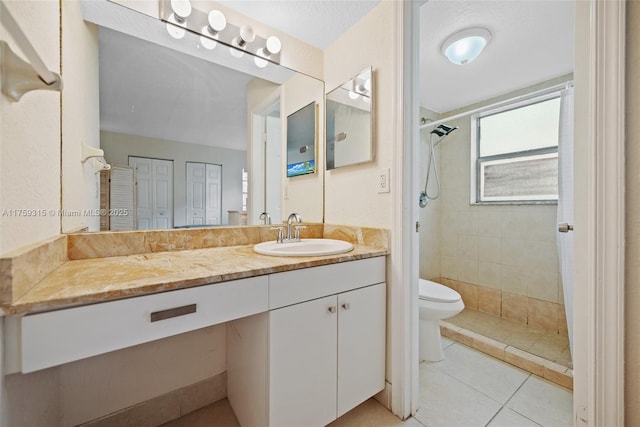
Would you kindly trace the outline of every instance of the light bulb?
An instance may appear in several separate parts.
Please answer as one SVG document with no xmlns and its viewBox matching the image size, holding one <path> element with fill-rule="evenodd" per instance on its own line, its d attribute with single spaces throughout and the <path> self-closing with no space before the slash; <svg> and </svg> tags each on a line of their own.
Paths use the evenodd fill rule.
<svg viewBox="0 0 640 427">
<path fill-rule="evenodd" d="M 184 22 L 187 17 L 191 15 L 192 11 L 192 8 L 189 0 L 171 0 L 170 5 L 173 12 L 173 15 L 177 21 L 181 23 Z"/>
<path fill-rule="evenodd" d="M 225 15 L 221 12 L 217 10 L 212 10 L 208 15 L 208 27 L 210 32 L 215 35 L 226 28 L 227 23 Z"/>
<path fill-rule="evenodd" d="M 167 27 L 167 31 L 172 38 L 179 39 L 183 39 L 187 31 L 183 28 L 186 26 L 186 22 L 179 23 L 175 19 L 173 14 L 168 18 Z"/>
<path fill-rule="evenodd" d="M 254 57 L 254 61 L 257 67 L 261 68 L 265 68 L 268 64 L 267 60 L 262 58 L 268 57 L 267 56 L 262 48 L 257 51 L 257 55 Z"/>
<path fill-rule="evenodd" d="M 265 52 L 268 56 L 276 54 L 280 52 L 282 47 L 282 44 L 279 38 L 275 36 L 270 36 L 267 40 L 266 39 Z"/>
<path fill-rule="evenodd" d="M 203 47 L 210 50 L 215 48 L 217 44 L 216 40 L 212 40 L 212 38 L 217 39 L 218 39 L 218 34 L 212 34 L 209 29 L 209 26 L 205 26 L 202 30 L 202 35 L 200 36 L 200 40 Z"/>
</svg>

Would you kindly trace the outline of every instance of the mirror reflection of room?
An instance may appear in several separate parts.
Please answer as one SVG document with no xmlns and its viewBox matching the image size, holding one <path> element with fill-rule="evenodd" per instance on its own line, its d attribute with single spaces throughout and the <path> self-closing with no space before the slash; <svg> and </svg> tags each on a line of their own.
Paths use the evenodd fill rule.
<svg viewBox="0 0 640 427">
<path fill-rule="evenodd" d="M 287 117 L 287 178 L 314 173 L 316 170 L 316 159 L 315 159 L 317 131 L 317 105 L 315 102 L 307 105 Z"/>
<path fill-rule="evenodd" d="M 229 54 L 222 66 L 202 54 L 200 47 L 211 48 L 201 37 L 187 32 L 181 40 L 172 40 L 161 21 L 155 21 L 163 30 L 152 42 L 103 26 L 99 27 L 100 147 L 112 169 L 100 172 L 100 207 L 106 210 L 118 208 L 130 215 L 101 219 L 100 230 L 160 229 L 211 226 L 261 224 L 260 215 L 267 213 L 271 222 L 280 222 L 282 205 L 286 203 L 282 189 L 286 171 L 283 124 L 287 115 L 322 96 L 323 82 L 272 63 L 265 65 L 246 60 L 236 67 L 231 60 L 241 61 Z M 279 99 L 289 84 L 297 96 L 289 96 L 289 105 Z M 196 49 L 179 46 L 190 38 Z"/>
<path fill-rule="evenodd" d="M 327 114 L 327 170 L 345 166 L 357 164 L 373 160 L 372 105 L 374 91 L 372 82 L 373 76 L 372 67 L 368 67 L 356 76 L 328 93 L 326 102 Z"/>
</svg>

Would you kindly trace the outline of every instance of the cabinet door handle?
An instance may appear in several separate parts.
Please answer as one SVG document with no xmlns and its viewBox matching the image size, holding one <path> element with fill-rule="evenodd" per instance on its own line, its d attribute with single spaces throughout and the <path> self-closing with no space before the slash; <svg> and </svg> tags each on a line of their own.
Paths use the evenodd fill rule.
<svg viewBox="0 0 640 427">
<path fill-rule="evenodd" d="M 335 306 L 330 306 L 328 309 L 329 312 L 332 313 L 336 313 L 337 311 L 337 307 Z"/>
<path fill-rule="evenodd" d="M 350 303 L 344 303 L 343 305 L 342 303 L 342 308 L 345 310 L 349 310 L 350 308 Z"/>
<path fill-rule="evenodd" d="M 152 312 L 150 316 L 150 321 L 153 322 L 164 320 L 189 314 L 195 313 L 197 309 L 196 304 L 191 304 L 183 306 L 164 310 Z"/>
</svg>

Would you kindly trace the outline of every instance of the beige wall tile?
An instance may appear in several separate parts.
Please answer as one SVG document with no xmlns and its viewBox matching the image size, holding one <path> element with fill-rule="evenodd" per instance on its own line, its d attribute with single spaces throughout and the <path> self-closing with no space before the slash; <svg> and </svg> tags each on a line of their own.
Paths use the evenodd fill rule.
<svg viewBox="0 0 640 427">
<path fill-rule="evenodd" d="M 447 233 L 441 236 L 441 245 L 440 249 L 441 255 L 448 256 L 457 256 L 458 252 L 458 241 L 457 234 L 453 233 Z"/>
<path fill-rule="evenodd" d="M 469 283 L 477 285 L 478 283 L 478 261 L 476 260 L 458 259 L 458 280 Z"/>
<path fill-rule="evenodd" d="M 501 243 L 500 238 L 496 237 L 492 237 L 480 236 L 478 239 L 478 260 L 482 262 L 494 263 L 499 264 L 501 261 Z"/>
<path fill-rule="evenodd" d="M 466 308 L 478 309 L 478 286 L 473 284 L 461 282 L 458 285 L 458 291 L 461 295 Z"/>
<path fill-rule="evenodd" d="M 557 248 L 556 244 L 553 242 L 544 242 L 530 241 L 528 244 L 528 248 L 527 252 L 528 256 L 528 261 L 526 265 L 543 270 L 552 271 L 557 273 L 559 270 L 559 262 Z"/>
<path fill-rule="evenodd" d="M 478 310 L 487 313 L 500 317 L 501 316 L 502 294 L 500 290 L 493 289 L 481 286 L 478 286 Z"/>
<path fill-rule="evenodd" d="M 465 235 L 469 235 L 478 236 L 478 211 L 473 207 L 468 207 L 468 197 L 467 200 L 467 208 L 458 212 L 458 221 L 457 225 L 459 230 L 459 234 Z"/>
<path fill-rule="evenodd" d="M 558 304 L 550 302 L 529 298 L 528 301 L 528 323 L 530 327 L 551 331 L 558 331 Z"/>
<path fill-rule="evenodd" d="M 514 266 L 502 265 L 501 268 L 501 274 L 500 287 L 504 293 L 504 291 L 521 295 L 526 296 L 528 291 L 527 288 L 527 278 L 523 268 Z"/>
<path fill-rule="evenodd" d="M 491 288 L 496 289 L 501 289 L 501 268 L 500 264 L 489 263 L 483 262 L 479 262 L 478 269 L 478 284 L 482 286 Z"/>
<path fill-rule="evenodd" d="M 501 234 L 501 214 L 492 206 L 481 206 L 478 215 L 478 234 L 479 236 L 500 238 Z"/>
<path fill-rule="evenodd" d="M 468 235 L 458 234 L 458 258 L 462 260 L 478 260 L 478 235 Z"/>
<path fill-rule="evenodd" d="M 457 257 L 447 256 L 441 255 L 441 273 L 442 277 L 453 279 L 458 279 L 458 261 Z"/>
<path fill-rule="evenodd" d="M 502 294 L 502 305 L 501 312 L 503 318 L 521 323 L 527 323 L 527 309 L 528 311 L 527 297 L 503 291 Z"/>
<path fill-rule="evenodd" d="M 502 239 L 522 240 L 529 239 L 528 218 L 527 212 L 514 206 L 512 210 L 502 213 L 501 230 Z"/>
<path fill-rule="evenodd" d="M 528 217 L 529 239 L 534 240 L 550 242 L 555 244 L 557 231 L 556 225 L 557 209 L 557 205 L 547 205 L 545 206 L 537 206 L 533 207 L 529 210 Z"/>
<path fill-rule="evenodd" d="M 544 270 L 533 267 L 526 268 L 527 274 L 527 295 L 530 297 L 552 302 L 558 302 L 558 276 L 557 272 Z"/>
<path fill-rule="evenodd" d="M 559 304 L 564 304 L 564 292 L 562 278 L 561 273 L 558 273 L 558 300 Z"/>
<path fill-rule="evenodd" d="M 516 266 L 521 266 L 519 267 L 530 265 L 530 253 L 529 242 L 525 240 L 518 240 L 512 239 L 510 235 L 507 239 L 503 238 L 501 244 L 501 262 L 503 265 Z"/>
</svg>

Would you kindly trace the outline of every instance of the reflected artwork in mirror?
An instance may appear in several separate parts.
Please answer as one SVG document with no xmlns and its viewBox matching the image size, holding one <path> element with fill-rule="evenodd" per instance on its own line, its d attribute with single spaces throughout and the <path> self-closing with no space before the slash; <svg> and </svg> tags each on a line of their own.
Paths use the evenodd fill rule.
<svg viewBox="0 0 640 427">
<path fill-rule="evenodd" d="M 373 93 L 373 76 L 372 67 L 368 67 L 356 76 L 330 92 L 326 95 L 326 170 L 372 161 L 374 157 L 372 104 L 374 100 Z"/>
<path fill-rule="evenodd" d="M 316 166 L 315 159 L 317 128 L 317 104 L 313 102 L 293 113 L 287 117 L 287 178 L 291 177 L 315 173 Z"/>
<path fill-rule="evenodd" d="M 115 172 L 100 179 L 108 184 L 100 186 L 100 207 L 108 210 L 119 203 L 114 198 L 124 195 L 135 216 L 133 229 L 154 229 L 251 224 L 260 224 L 259 215 L 268 211 L 274 224 L 282 221 L 281 212 L 293 209 L 301 211 L 297 197 L 301 191 L 295 186 L 288 186 L 288 199 L 280 189 L 284 186 L 286 152 L 285 135 L 286 117 L 304 105 L 316 105 L 324 112 L 324 82 L 272 62 L 260 66 L 250 53 L 238 59 L 229 53 L 229 47 L 205 45 L 202 35 L 187 31 L 179 40 L 171 37 L 162 21 L 110 2 L 94 2 L 83 17 L 98 25 L 99 52 L 100 136 L 99 145 Z M 306 218 L 322 219 L 322 177 L 318 177 L 309 188 L 319 204 L 307 207 Z M 108 15 L 127 15 L 127 19 L 113 24 Z M 121 185 L 114 173 L 122 171 L 126 178 Z M 109 225 L 101 225 L 100 230 L 115 230 Z M 234 221 L 238 214 L 243 218 L 240 222 Z"/>
</svg>

